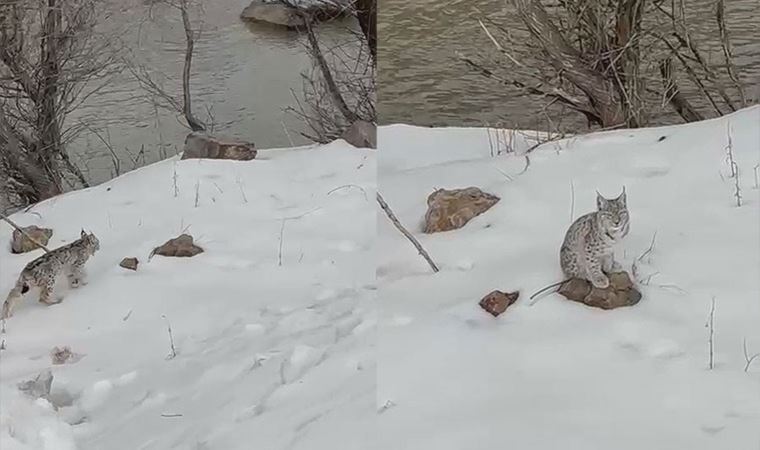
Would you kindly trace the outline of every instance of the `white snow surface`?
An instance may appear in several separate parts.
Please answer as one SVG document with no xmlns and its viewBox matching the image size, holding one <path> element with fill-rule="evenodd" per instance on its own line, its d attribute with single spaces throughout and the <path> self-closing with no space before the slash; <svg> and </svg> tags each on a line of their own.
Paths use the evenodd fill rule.
<svg viewBox="0 0 760 450">
<path fill-rule="evenodd" d="M 396 125 L 380 128 L 379 189 L 402 223 L 414 233 L 442 269 L 436 275 L 383 214 L 378 214 L 378 364 L 379 448 L 399 450 L 480 450 L 523 449 L 539 450 L 716 449 L 757 449 L 760 445 L 760 357 L 745 372 L 744 339 L 751 354 L 760 353 L 760 204 L 755 171 L 760 161 L 760 107 L 752 107 L 719 119 L 677 126 L 596 133 L 545 144 L 529 153 L 530 165 L 524 173 L 527 138 L 514 134 L 515 153 L 495 156 L 498 139 L 484 129 L 441 128 L 435 129 Z M 531 306 L 528 297 L 538 289 L 562 279 L 558 251 L 571 220 L 595 209 L 595 190 L 609 197 L 617 196 L 625 185 L 631 217 L 631 230 L 616 252 L 627 269 L 654 242 L 653 250 L 636 264 L 643 298 L 637 306 L 609 311 L 597 310 L 550 293 Z M 425 236 L 420 230 L 428 195 L 437 188 L 461 188 L 475 185 L 502 198 L 494 207 L 458 230 Z M 477 301 L 494 289 L 520 292 L 520 299 L 497 319 L 481 311 Z M 726 150 L 729 133 L 738 171 L 743 206 L 737 208 Z M 708 370 L 709 312 L 714 297 L 714 369 Z"/>
<path fill-rule="evenodd" d="M 334 450 L 337 435 L 343 448 L 370 448 L 375 440 L 375 235 L 375 152 L 339 142 L 324 146 L 261 151 L 257 160 L 246 162 L 171 159 L 134 171 L 97 187 L 62 195 L 11 217 L 20 224 L 53 227 L 52 248 L 77 238 L 82 227 L 97 234 L 102 248 L 88 263 L 89 283 L 76 290 L 63 290 L 64 302 L 47 308 L 29 294 L 6 323 L 5 348 L 0 354 L 0 446 L 3 450 L 270 449 Z M 193 258 L 148 257 L 152 248 L 186 231 L 206 250 Z M 12 255 L 7 247 L 0 252 L 0 290 L 5 297 L 24 265 L 42 252 Z M 50 399 L 29 399 L 16 386 L 50 367 L 54 376 Z M 84 356 L 75 363 L 51 366 L 50 350 L 63 345 Z M 141 262 L 136 273 L 117 266 L 122 257 L 136 256 Z M 0 241 L 8 244 L 12 229 L 0 225 Z M 169 324 L 177 356 L 170 359 Z"/>
</svg>

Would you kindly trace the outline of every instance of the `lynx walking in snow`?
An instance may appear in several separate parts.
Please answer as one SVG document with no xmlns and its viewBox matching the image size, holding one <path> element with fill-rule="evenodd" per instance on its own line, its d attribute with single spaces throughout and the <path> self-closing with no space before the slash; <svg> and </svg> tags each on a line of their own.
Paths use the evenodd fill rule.
<svg viewBox="0 0 760 450">
<path fill-rule="evenodd" d="M 563 273 L 569 278 L 579 278 L 589 280 L 596 288 L 605 288 L 609 286 L 609 280 L 606 274 L 622 270 L 622 266 L 614 260 L 613 244 L 626 236 L 629 230 L 629 214 L 627 209 L 625 187 L 622 192 L 616 199 L 606 199 L 597 192 L 597 211 L 580 217 L 569 227 L 560 251 L 560 262 Z"/>
<path fill-rule="evenodd" d="M 100 248 L 98 240 L 94 234 L 88 234 L 82 229 L 80 239 L 61 247 L 55 249 L 31 261 L 22 271 L 15 286 L 9 294 L 3 306 L 0 318 L 4 319 L 10 317 L 15 305 L 30 288 L 37 287 L 41 289 L 39 301 L 48 305 L 58 303 L 63 299 L 52 298 L 53 290 L 57 277 L 63 273 L 67 276 L 70 287 L 75 288 L 85 284 L 84 264 Z"/>
</svg>

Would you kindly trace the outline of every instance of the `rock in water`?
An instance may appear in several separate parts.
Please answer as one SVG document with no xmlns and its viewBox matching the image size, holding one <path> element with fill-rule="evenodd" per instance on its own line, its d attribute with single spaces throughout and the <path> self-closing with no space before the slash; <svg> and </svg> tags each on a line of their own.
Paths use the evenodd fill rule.
<svg viewBox="0 0 760 450">
<path fill-rule="evenodd" d="M 254 159 L 257 155 L 257 151 L 254 147 L 254 143 L 248 143 L 240 141 L 226 140 L 211 136 L 201 132 L 193 132 L 186 137 L 184 149 L 181 159 L 223 159 L 247 161 Z"/>
<path fill-rule="evenodd" d="M 577 278 L 573 278 L 560 286 L 559 293 L 570 300 L 583 303 L 589 306 L 605 309 L 612 309 L 627 306 L 631 306 L 637 304 L 642 297 L 641 293 L 635 288 L 627 272 L 616 272 L 608 275 L 610 282 L 610 286 L 604 289 L 600 289 L 593 286 L 589 281 Z"/>
<path fill-rule="evenodd" d="M 519 292 L 515 292 L 507 293 L 496 290 L 484 296 L 479 305 L 486 311 L 495 317 L 499 316 L 503 312 L 519 298 Z"/>
<path fill-rule="evenodd" d="M 125 257 L 120 263 L 119 265 L 124 268 L 136 271 L 139 263 L 139 260 L 135 257 Z"/>
<path fill-rule="evenodd" d="M 347 13 L 349 4 L 342 0 L 331 1 L 327 0 L 295 0 L 291 2 L 297 7 L 292 7 L 277 0 L 253 0 L 241 13 L 242 19 L 268 23 L 289 28 L 296 28 L 306 26 L 302 13 L 317 20 L 331 20 Z"/>
<path fill-rule="evenodd" d="M 376 127 L 373 123 L 361 120 L 355 122 L 343 132 L 341 138 L 353 146 L 359 148 L 376 148 Z"/>
<path fill-rule="evenodd" d="M 11 243 L 11 251 L 16 254 L 28 252 L 40 248 L 40 247 L 31 240 L 23 233 L 18 230 L 13 231 Z M 48 228 L 41 228 L 33 225 L 26 227 L 21 227 L 23 231 L 42 245 L 46 246 L 53 234 L 53 230 Z"/>
<path fill-rule="evenodd" d="M 497 196 L 484 192 L 476 187 L 467 187 L 469 188 L 451 190 L 439 189 L 432 193 L 427 199 L 428 209 L 425 215 L 424 233 L 432 233 L 457 229 L 461 228 L 473 218 L 481 214 L 489 209 L 501 199 Z"/>
<path fill-rule="evenodd" d="M 152 251 L 151 256 L 155 254 L 171 257 L 191 257 L 203 252 L 204 250 L 200 247 L 194 244 L 192 235 L 182 234 L 176 238 L 171 239 L 162 245 L 156 248 Z"/>
</svg>

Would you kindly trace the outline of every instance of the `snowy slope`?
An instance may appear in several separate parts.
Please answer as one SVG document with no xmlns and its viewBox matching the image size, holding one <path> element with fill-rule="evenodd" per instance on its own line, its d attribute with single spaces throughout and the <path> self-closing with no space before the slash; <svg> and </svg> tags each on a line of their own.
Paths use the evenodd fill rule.
<svg viewBox="0 0 760 450">
<path fill-rule="evenodd" d="M 760 195 L 753 170 L 760 162 L 760 108 L 753 107 L 721 119 L 679 126 L 598 133 L 547 144 L 530 153 L 530 167 L 519 153 L 528 145 L 519 135 L 514 139 L 517 154 L 495 156 L 496 139 L 483 129 L 433 129 L 394 125 L 380 130 L 379 189 L 402 222 L 411 229 L 443 270 L 434 275 L 411 246 L 382 214 L 378 214 L 378 281 L 379 293 L 378 390 L 380 447 L 398 450 L 498 450 L 507 448 L 539 450 L 716 449 L 756 449 L 760 443 L 760 357 L 744 372 L 743 339 L 751 353 L 760 353 Z M 557 252 L 571 220 L 595 208 L 595 189 L 612 198 L 626 185 L 632 230 L 617 252 L 627 267 L 655 241 L 653 251 L 637 264 L 644 299 L 635 307 L 610 311 L 592 309 L 551 293 L 530 307 L 528 295 L 561 278 Z M 420 233 L 426 198 L 435 188 L 458 188 L 473 185 L 500 196 L 500 203 L 459 230 L 431 235 Z M 496 320 L 482 311 L 476 303 L 492 289 L 521 291 L 520 300 Z M 737 207 L 725 150 L 729 127 L 744 206 Z M 715 297 L 715 368 L 708 371 L 708 314 Z"/>
<path fill-rule="evenodd" d="M 34 224 L 55 228 L 52 248 L 76 238 L 82 226 L 100 238 L 101 249 L 89 263 L 89 285 L 67 293 L 63 303 L 47 308 L 28 296 L 8 322 L 1 359 L 0 407 L 0 442 L 3 449 L 111 449 L 253 449 L 334 449 L 336 434 L 348 448 L 369 448 L 374 439 L 375 399 L 375 271 L 373 246 L 376 220 L 373 201 L 376 169 L 373 151 L 356 149 L 340 141 L 326 146 L 260 152 L 256 161 L 169 160 L 143 168 L 96 187 L 52 199 L 12 218 L 22 225 Z M 44 399 L 33 403 L 17 392 L 17 384 L 51 367 L 49 352 L 55 346 L 67 346 L 85 356 L 77 363 L 53 366 L 52 399 L 61 408 L 56 412 Z M 194 258 L 146 258 L 152 248 L 187 230 L 206 251 Z M 22 267 L 39 253 L 19 256 L 0 251 L 0 292 L 9 291 Z M 125 256 L 136 256 L 142 261 L 136 273 L 116 266 Z M 171 325 L 177 356 L 171 360 L 167 322 Z M 11 228 L 1 225 L 0 242 L 9 242 Z"/>
</svg>

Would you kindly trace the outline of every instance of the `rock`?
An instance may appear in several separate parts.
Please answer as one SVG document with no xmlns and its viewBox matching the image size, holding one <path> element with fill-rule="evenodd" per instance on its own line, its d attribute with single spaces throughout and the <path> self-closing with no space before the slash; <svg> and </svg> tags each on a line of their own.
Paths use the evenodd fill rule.
<svg viewBox="0 0 760 450">
<path fill-rule="evenodd" d="M 180 159 L 223 159 L 247 161 L 254 159 L 257 155 L 257 151 L 254 147 L 254 143 L 248 143 L 240 141 L 226 140 L 211 136 L 201 132 L 192 132 L 186 138 L 182 158 Z"/>
<path fill-rule="evenodd" d="M 162 245 L 155 248 L 151 253 L 151 257 L 155 254 L 171 257 L 191 257 L 203 252 L 204 250 L 200 247 L 194 244 L 193 237 L 187 234 L 182 234 L 176 238 L 171 239 Z"/>
<path fill-rule="evenodd" d="M 17 230 L 14 230 L 11 243 L 11 252 L 17 254 L 32 251 L 40 247 L 22 233 Z M 53 230 L 48 228 L 41 228 L 33 225 L 21 228 L 30 236 L 41 244 L 46 246 L 53 234 Z"/>
<path fill-rule="evenodd" d="M 34 399 L 42 398 L 47 400 L 49 399 L 53 378 L 52 373 L 50 369 L 46 369 L 39 373 L 35 379 L 22 382 L 18 384 L 18 389 L 22 392 Z"/>
<path fill-rule="evenodd" d="M 136 271 L 139 263 L 138 259 L 134 257 L 126 257 L 120 262 L 119 266 L 123 267 L 124 268 Z"/>
<path fill-rule="evenodd" d="M 590 306 L 605 309 L 612 309 L 620 307 L 636 305 L 643 295 L 635 288 L 627 272 L 616 272 L 608 275 L 610 280 L 610 286 L 604 289 L 600 289 L 592 286 L 590 282 L 582 279 L 574 278 L 563 284 L 560 288 L 558 292 L 570 300 L 580 302 Z"/>
<path fill-rule="evenodd" d="M 68 363 L 74 363 L 80 360 L 83 355 L 78 354 L 71 351 L 70 347 L 66 346 L 62 348 L 56 347 L 52 349 L 50 354 L 51 358 L 51 363 L 54 365 L 60 365 Z"/>
<path fill-rule="evenodd" d="M 507 293 L 496 290 L 483 297 L 479 304 L 485 311 L 496 317 L 502 313 L 519 298 L 519 292 L 515 292 Z"/>
<path fill-rule="evenodd" d="M 376 127 L 373 123 L 361 120 L 355 122 L 343 132 L 340 138 L 357 148 L 377 148 L 376 143 Z"/>
<path fill-rule="evenodd" d="M 298 6 L 297 8 L 291 7 L 282 3 L 278 0 L 255 0 L 241 12 L 242 19 L 268 23 L 289 28 L 296 28 L 305 26 L 305 22 L 300 13 L 313 15 L 315 19 L 324 21 L 336 18 L 346 14 L 348 10 L 346 2 L 340 1 L 314 0 L 309 1 L 299 0 L 292 0 L 292 3 Z"/>
<path fill-rule="evenodd" d="M 425 215 L 425 223 L 423 231 L 427 233 L 431 233 L 458 229 L 462 227 L 473 218 L 481 214 L 489 209 L 501 199 L 497 196 L 484 192 L 476 187 L 467 187 L 469 188 L 451 190 L 439 189 L 432 193 L 427 199 L 428 209 Z"/>
</svg>

